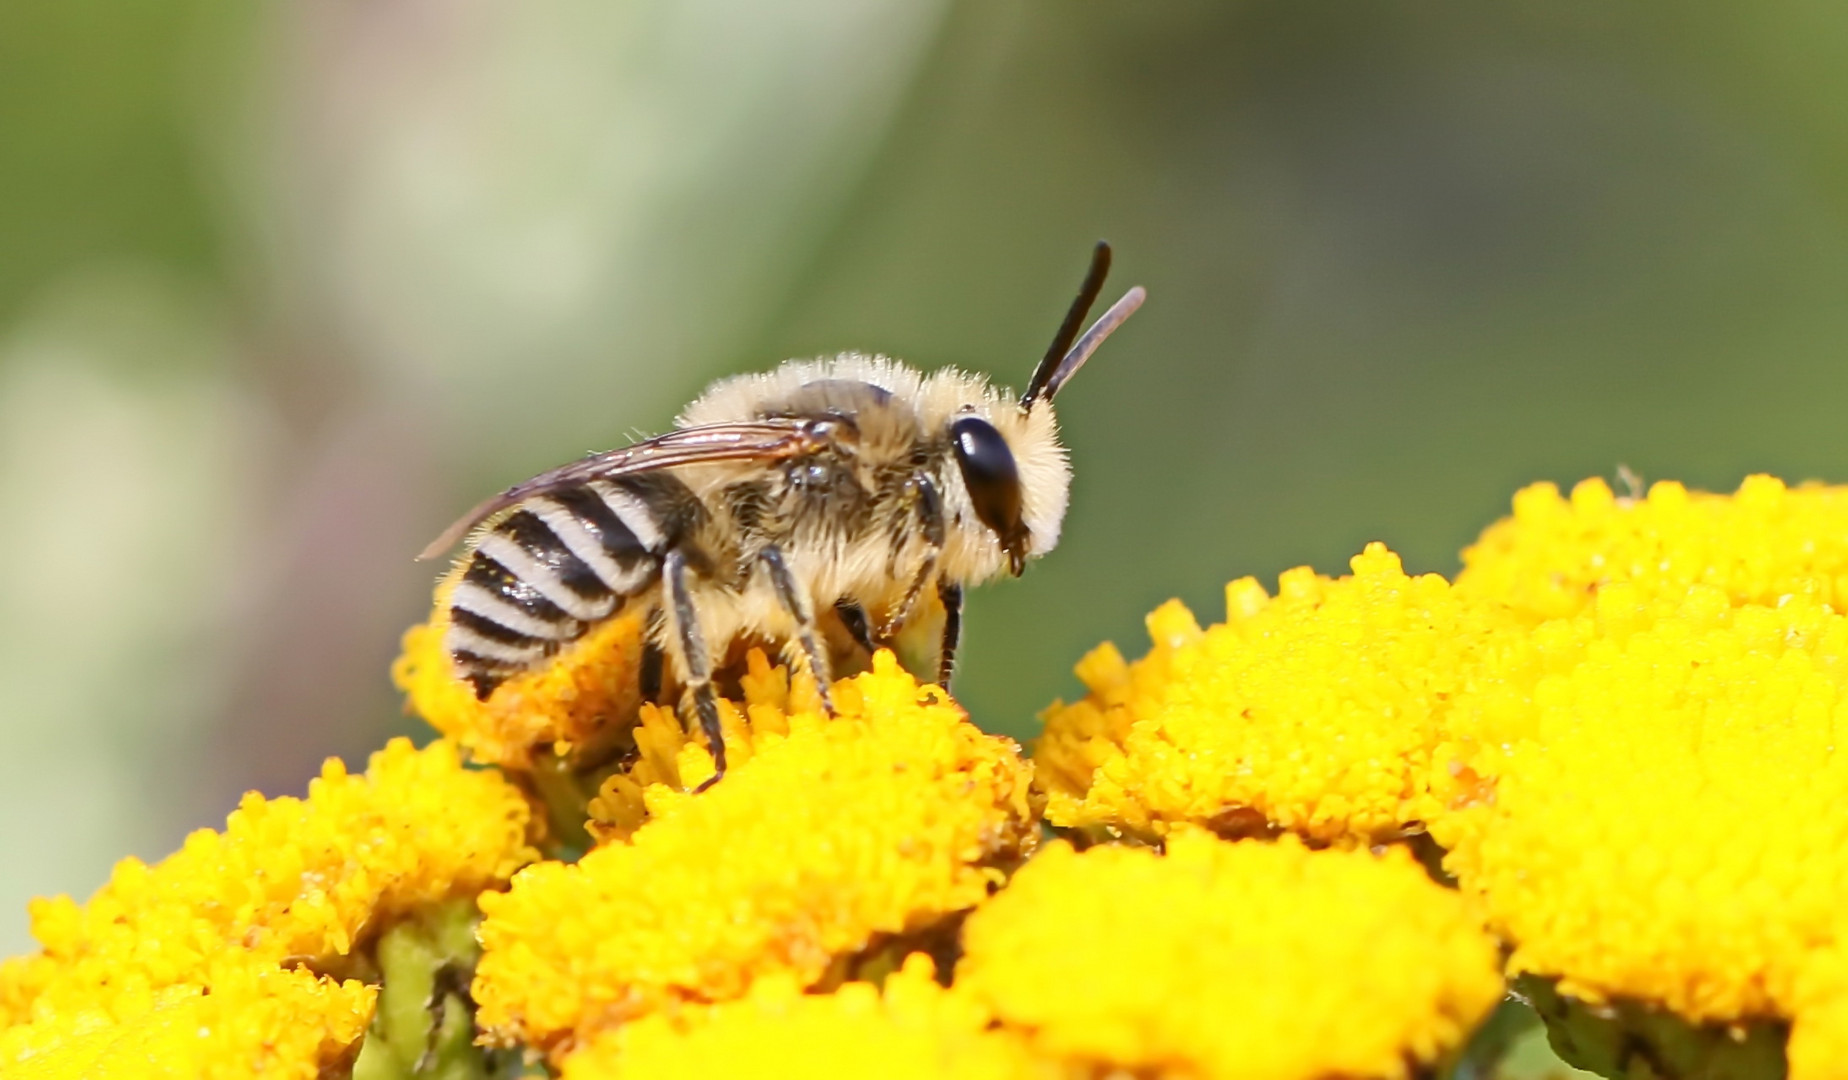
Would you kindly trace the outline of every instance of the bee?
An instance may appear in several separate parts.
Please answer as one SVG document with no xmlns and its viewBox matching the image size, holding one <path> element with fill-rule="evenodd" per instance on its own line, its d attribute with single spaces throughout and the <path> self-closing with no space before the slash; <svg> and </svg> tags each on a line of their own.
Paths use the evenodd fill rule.
<svg viewBox="0 0 1848 1080">
<path fill-rule="evenodd" d="M 1023 567 L 1056 546 L 1068 498 L 1070 471 L 1051 405 L 1056 394 L 1146 297 L 1133 287 L 1080 336 L 1079 329 L 1102 290 L 1112 252 L 1099 242 L 1078 296 L 1017 401 L 981 376 L 949 368 L 926 374 L 892 359 L 855 353 L 786 362 L 770 372 L 722 378 L 688 406 L 667 433 L 564 465 L 511 487 L 477 505 L 420 554 L 429 560 L 467 539 L 448 606 L 445 647 L 457 673 L 485 701 L 507 678 L 540 666 L 603 620 L 639 607 L 645 616 L 644 671 L 673 677 L 681 716 L 696 719 L 710 747 L 717 782 L 727 768 L 713 673 L 730 644 L 743 638 L 777 643 L 813 677 L 829 715 L 831 662 L 820 618 L 829 611 L 866 652 L 893 643 L 933 590 L 943 609 L 937 679 L 947 686 L 958 645 L 964 589 Z"/>
</svg>

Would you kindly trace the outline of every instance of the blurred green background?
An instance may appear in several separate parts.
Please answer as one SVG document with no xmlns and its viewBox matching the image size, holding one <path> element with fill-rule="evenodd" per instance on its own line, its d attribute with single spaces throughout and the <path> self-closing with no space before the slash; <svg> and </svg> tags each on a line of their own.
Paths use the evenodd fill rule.
<svg viewBox="0 0 1848 1080">
<path fill-rule="evenodd" d="M 849 347 L 983 370 L 1018 385 L 1053 331 L 1097 236 L 1117 245 L 1117 288 L 1144 283 L 1151 301 L 1059 401 L 1077 477 L 1064 543 L 1025 577 L 974 594 L 959 693 L 982 724 L 1021 736 L 1049 699 L 1077 692 L 1069 666 L 1102 638 L 1141 651 L 1143 612 L 1173 594 L 1217 619 L 1223 581 L 1306 563 L 1337 573 L 1366 540 L 1385 539 L 1417 570 L 1453 571 L 1457 552 L 1528 481 L 1636 472 L 1728 489 L 1748 472 L 1848 478 L 1848 8 L 1822 3 L 1072 2 L 1033 0 L 790 0 L 786 3 L 392 0 L 238 6 L 191 0 L 10 0 L 0 7 L 0 755 L 0 955 L 24 949 L 28 895 L 94 889 L 120 853 L 160 856 L 251 788 L 297 794 L 327 754 L 357 762 L 389 732 L 413 731 L 385 677 L 401 629 L 424 616 L 433 571 L 410 555 L 479 495 L 578 454 L 658 429 L 713 376 Z"/>
</svg>

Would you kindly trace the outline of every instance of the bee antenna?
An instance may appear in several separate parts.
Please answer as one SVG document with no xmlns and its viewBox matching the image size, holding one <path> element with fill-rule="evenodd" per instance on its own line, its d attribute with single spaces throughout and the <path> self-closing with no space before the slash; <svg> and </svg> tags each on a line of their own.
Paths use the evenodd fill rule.
<svg viewBox="0 0 1848 1080">
<path fill-rule="evenodd" d="M 1067 352 L 1046 382 L 1043 395 L 1047 399 L 1051 399 L 1065 383 L 1079 370 L 1110 334 L 1141 306 L 1147 297 L 1144 287 L 1136 286 L 1129 290 L 1100 317 Z M 1030 404 L 1031 398 L 1022 405 Z"/>
<path fill-rule="evenodd" d="M 1021 401 L 1023 410 L 1040 397 L 1051 397 L 1054 375 L 1078 338 L 1080 328 L 1101 291 L 1111 265 L 1112 252 L 1108 243 L 1100 239 L 1094 247 L 1090 265 L 1082 284 L 1048 350 L 1035 369 Z"/>
</svg>

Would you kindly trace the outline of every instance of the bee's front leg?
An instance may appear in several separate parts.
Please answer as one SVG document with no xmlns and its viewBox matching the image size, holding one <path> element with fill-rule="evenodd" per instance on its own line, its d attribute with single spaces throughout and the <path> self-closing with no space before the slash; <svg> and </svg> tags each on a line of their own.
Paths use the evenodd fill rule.
<svg viewBox="0 0 1848 1080">
<path fill-rule="evenodd" d="M 766 567 L 780 603 L 796 624 L 798 642 L 811 676 L 815 681 L 824 711 L 830 717 L 835 715 L 831 692 L 831 671 L 828 656 L 820 647 L 813 604 L 801 582 L 792 574 L 780 550 L 773 546 L 765 546 L 759 553 L 759 558 Z"/>
<path fill-rule="evenodd" d="M 879 632 L 879 639 L 884 642 L 893 641 L 913 614 L 924 587 L 933 578 L 945 539 L 945 526 L 941 497 L 934 481 L 927 472 L 914 473 L 908 482 L 919 527 L 925 550 L 904 596 L 898 606 L 889 613 Z"/>
<path fill-rule="evenodd" d="M 668 588 L 671 616 L 686 671 L 687 691 L 692 697 L 699 724 L 707 739 L 715 770 L 714 775 L 699 785 L 694 792 L 704 791 L 723 778 L 726 771 L 725 746 L 716 697 L 711 680 L 711 658 L 699 626 L 688 580 L 688 568 L 684 554 L 678 549 L 670 549 L 663 558 L 662 571 Z"/>
</svg>

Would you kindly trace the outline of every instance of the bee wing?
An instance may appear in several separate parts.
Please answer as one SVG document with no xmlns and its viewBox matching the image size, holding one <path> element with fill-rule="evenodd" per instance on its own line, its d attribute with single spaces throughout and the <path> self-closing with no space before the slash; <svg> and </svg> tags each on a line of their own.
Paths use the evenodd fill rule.
<svg viewBox="0 0 1848 1080">
<path fill-rule="evenodd" d="M 745 460 L 770 461 L 792 457 L 815 450 L 822 443 L 807 421 L 793 419 L 771 419 L 760 421 L 702 425 L 676 429 L 625 447 L 590 456 L 540 474 L 484 500 L 461 517 L 418 555 L 419 561 L 437 557 L 460 541 L 471 529 L 498 512 L 534 496 L 595 480 L 702 463 Z"/>
</svg>

